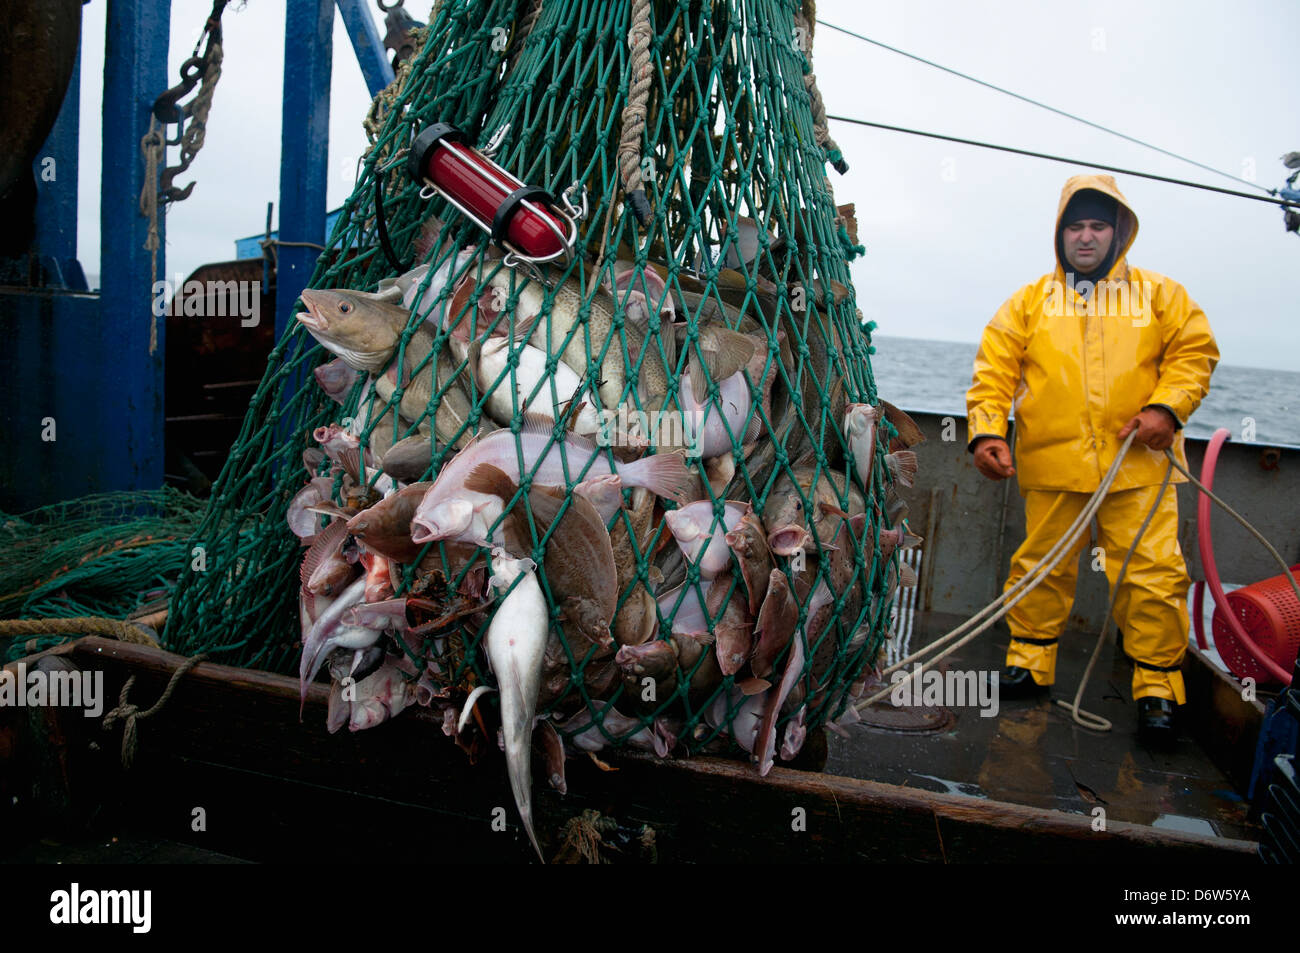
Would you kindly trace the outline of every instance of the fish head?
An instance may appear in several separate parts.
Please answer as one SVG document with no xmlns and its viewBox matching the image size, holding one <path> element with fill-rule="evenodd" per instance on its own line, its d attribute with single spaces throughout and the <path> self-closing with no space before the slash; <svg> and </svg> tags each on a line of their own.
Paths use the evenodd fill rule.
<svg viewBox="0 0 1300 953">
<path fill-rule="evenodd" d="M 472 503 L 462 498 L 452 498 L 438 503 L 426 510 L 422 507 L 412 520 L 411 529 L 411 538 L 414 543 L 421 544 L 441 539 L 454 538 L 469 529 L 474 513 L 474 507 Z"/>
<path fill-rule="evenodd" d="M 865 404 L 849 404 L 846 409 L 845 428 L 846 436 L 862 436 L 868 434 L 875 422 L 876 410 L 872 406 Z"/>
<path fill-rule="evenodd" d="M 806 525 L 807 519 L 803 497 L 787 480 L 783 489 L 780 485 L 774 487 L 765 505 L 762 522 L 765 526 L 782 527 L 795 525 L 800 526 Z M 773 533 L 769 533 L 769 544 L 772 537 Z"/>
<path fill-rule="evenodd" d="M 790 556 L 803 549 L 813 542 L 811 534 L 806 527 L 800 524 L 789 524 L 775 528 L 768 536 L 769 549 L 774 553 L 784 556 Z"/>
<path fill-rule="evenodd" d="M 296 315 L 297 319 L 320 343 L 354 369 L 379 373 L 387 363 L 409 318 L 409 312 L 386 297 L 348 290 L 307 289 L 300 294 L 307 310 Z"/>
<path fill-rule="evenodd" d="M 493 587 L 504 589 L 509 588 L 518 576 L 536 570 L 536 563 L 528 557 L 514 558 L 502 548 L 495 548 L 491 559 L 492 575 L 489 585 Z"/>
<path fill-rule="evenodd" d="M 695 514 L 688 512 L 690 506 L 682 509 L 665 512 L 665 520 L 670 530 L 676 539 L 683 544 L 687 544 L 697 540 L 707 535 L 707 529 L 695 518 Z"/>
</svg>

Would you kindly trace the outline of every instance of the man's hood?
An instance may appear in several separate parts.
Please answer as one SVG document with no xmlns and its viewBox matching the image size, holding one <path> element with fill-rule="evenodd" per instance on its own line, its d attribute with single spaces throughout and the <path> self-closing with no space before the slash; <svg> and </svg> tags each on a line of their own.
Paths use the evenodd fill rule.
<svg viewBox="0 0 1300 953">
<path fill-rule="evenodd" d="M 1063 225 L 1062 219 L 1069 202 L 1077 192 L 1087 189 L 1095 190 L 1113 198 L 1117 204 L 1114 242 L 1116 251 L 1107 277 L 1125 278 L 1127 271 L 1126 256 L 1136 237 L 1138 230 L 1138 218 L 1120 191 L 1114 177 L 1102 174 L 1086 174 L 1070 177 L 1063 187 L 1054 226 L 1052 241 L 1054 255 L 1057 259 L 1057 275 L 1062 281 L 1070 266 L 1059 255 L 1058 237 Z"/>
</svg>

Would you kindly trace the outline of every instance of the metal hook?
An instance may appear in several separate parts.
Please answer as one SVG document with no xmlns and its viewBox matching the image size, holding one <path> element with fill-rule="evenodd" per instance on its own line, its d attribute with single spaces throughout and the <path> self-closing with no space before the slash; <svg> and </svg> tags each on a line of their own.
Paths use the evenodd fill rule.
<svg viewBox="0 0 1300 953">
<path fill-rule="evenodd" d="M 511 127 L 511 123 L 506 123 L 495 131 L 488 143 L 480 152 L 488 158 L 493 158 L 498 150 L 499 150 Z"/>
<path fill-rule="evenodd" d="M 585 219 L 589 212 L 587 191 L 580 181 L 575 181 L 561 195 L 566 211 L 571 215 L 575 222 L 579 222 Z M 575 190 L 580 190 L 581 206 L 577 205 L 571 197 Z"/>
</svg>

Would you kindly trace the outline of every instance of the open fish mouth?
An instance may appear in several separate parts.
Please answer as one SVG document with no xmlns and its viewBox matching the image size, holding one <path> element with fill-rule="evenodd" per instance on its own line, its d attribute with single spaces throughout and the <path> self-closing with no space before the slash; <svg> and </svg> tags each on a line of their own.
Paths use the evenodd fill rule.
<svg viewBox="0 0 1300 953">
<path fill-rule="evenodd" d="M 300 296 L 307 310 L 296 314 L 296 319 L 304 325 L 313 330 L 323 331 L 327 328 L 328 323 L 319 310 L 319 302 L 314 300 L 310 290 L 304 290 Z"/>
</svg>

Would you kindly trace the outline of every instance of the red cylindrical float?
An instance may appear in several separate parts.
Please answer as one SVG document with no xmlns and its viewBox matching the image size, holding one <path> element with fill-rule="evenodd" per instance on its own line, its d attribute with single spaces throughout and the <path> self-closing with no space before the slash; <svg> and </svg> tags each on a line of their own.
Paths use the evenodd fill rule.
<svg viewBox="0 0 1300 953">
<path fill-rule="evenodd" d="M 491 236 L 493 241 L 527 261 L 544 262 L 561 258 L 570 252 L 574 235 L 573 221 L 555 208 L 557 201 L 543 188 L 526 185 L 482 153 L 468 145 L 463 132 L 447 124 L 436 124 L 427 128 L 416 137 L 408 155 L 408 171 L 416 181 L 427 182 Z"/>
</svg>

